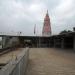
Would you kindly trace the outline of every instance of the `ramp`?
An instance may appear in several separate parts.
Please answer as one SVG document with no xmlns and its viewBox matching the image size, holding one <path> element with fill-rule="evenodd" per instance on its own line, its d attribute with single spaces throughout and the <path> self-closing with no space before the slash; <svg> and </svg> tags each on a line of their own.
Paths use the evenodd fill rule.
<svg viewBox="0 0 75 75">
<path fill-rule="evenodd" d="M 31 48 L 29 54 L 30 54 L 29 57 L 29 61 L 28 65 L 29 63 L 27 70 L 26 75 L 75 75 L 75 53 L 68 51 L 64 51 L 59 49 L 58 51 L 58 49 L 48 48 Z"/>
</svg>

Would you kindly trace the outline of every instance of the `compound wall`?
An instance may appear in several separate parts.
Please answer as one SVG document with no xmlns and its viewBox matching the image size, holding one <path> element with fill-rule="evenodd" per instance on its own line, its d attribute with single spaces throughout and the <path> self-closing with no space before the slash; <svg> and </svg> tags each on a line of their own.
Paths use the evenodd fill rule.
<svg viewBox="0 0 75 75">
<path fill-rule="evenodd" d="M 27 65 L 29 53 L 29 49 L 27 48 L 25 49 L 24 47 L 23 50 L 24 48 L 23 52 L 14 60 L 12 60 L 5 66 L 0 70 L 0 75 L 25 75 L 25 73 Z"/>
</svg>

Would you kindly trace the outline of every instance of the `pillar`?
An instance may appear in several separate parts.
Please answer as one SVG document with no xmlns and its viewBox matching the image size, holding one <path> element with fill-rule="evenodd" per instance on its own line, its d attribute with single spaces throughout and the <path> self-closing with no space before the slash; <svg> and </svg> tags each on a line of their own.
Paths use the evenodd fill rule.
<svg viewBox="0 0 75 75">
<path fill-rule="evenodd" d="M 49 49 L 51 46 L 51 41 L 49 37 Z"/>
<path fill-rule="evenodd" d="M 40 41 L 40 37 L 38 38 L 39 40 L 39 47 L 41 47 Z"/>
<path fill-rule="evenodd" d="M 54 49 L 56 46 L 56 39 L 54 37 Z"/>
<path fill-rule="evenodd" d="M 6 43 L 6 37 L 3 36 L 2 39 L 2 48 L 4 48 Z"/>
<path fill-rule="evenodd" d="M 37 39 L 37 49 L 38 47 L 38 37 Z"/>
<path fill-rule="evenodd" d="M 62 37 L 61 42 L 61 48 L 64 49 L 65 47 L 64 37 L 63 39 Z"/>
<path fill-rule="evenodd" d="M 73 48 L 75 52 L 75 37 L 74 35 L 73 42 Z"/>
</svg>

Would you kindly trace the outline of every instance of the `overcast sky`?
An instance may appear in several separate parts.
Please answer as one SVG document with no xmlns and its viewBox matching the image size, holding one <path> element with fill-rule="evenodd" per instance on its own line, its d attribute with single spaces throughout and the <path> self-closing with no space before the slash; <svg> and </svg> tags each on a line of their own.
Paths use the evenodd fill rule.
<svg viewBox="0 0 75 75">
<path fill-rule="evenodd" d="M 19 34 L 19 32 L 22 32 L 22 35 L 34 35 L 34 26 L 36 23 L 36 35 L 40 35 L 42 34 L 43 22 L 45 15 L 47 11 L 48 10 L 51 22 L 52 33 L 54 34 L 58 34 L 61 31 L 66 29 L 66 30 L 70 29 L 70 30 L 74 29 L 72 28 L 75 27 L 75 0 L 0 0 L 0 32 L 15 34 Z"/>
</svg>

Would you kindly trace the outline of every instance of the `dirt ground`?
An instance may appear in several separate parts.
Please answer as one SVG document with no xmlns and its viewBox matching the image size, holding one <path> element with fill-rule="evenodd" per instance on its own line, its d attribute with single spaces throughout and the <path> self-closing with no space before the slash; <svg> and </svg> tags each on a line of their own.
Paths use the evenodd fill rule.
<svg viewBox="0 0 75 75">
<path fill-rule="evenodd" d="M 29 57 L 29 61 L 27 70 L 26 75 L 75 75 L 75 53 L 71 51 L 66 50 L 68 51 L 58 49 L 48 48 L 31 48 L 29 54 L 30 54 Z"/>
</svg>

